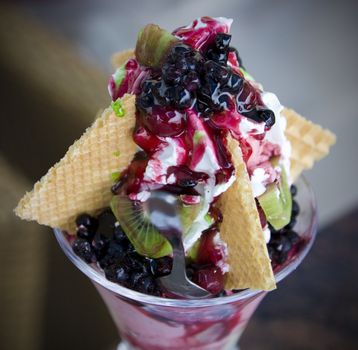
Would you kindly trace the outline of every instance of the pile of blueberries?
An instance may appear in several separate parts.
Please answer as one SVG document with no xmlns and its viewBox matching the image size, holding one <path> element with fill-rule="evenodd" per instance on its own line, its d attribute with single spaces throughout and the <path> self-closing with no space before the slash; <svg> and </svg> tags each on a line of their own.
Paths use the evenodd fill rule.
<svg viewBox="0 0 358 350">
<path fill-rule="evenodd" d="M 147 294 L 159 296 L 161 293 L 160 287 L 156 279 L 170 273 L 172 266 L 172 258 L 166 257 L 155 259 L 150 259 L 142 256 L 137 253 L 120 226 L 110 209 L 106 209 L 96 218 L 86 214 L 79 215 L 76 220 L 77 230 L 77 236 L 73 243 L 72 247 L 75 254 L 88 263 L 98 263 L 103 270 L 107 279 L 131 289 Z"/>
<path fill-rule="evenodd" d="M 150 76 L 142 82 L 141 92 L 137 97 L 137 106 L 139 110 L 149 114 L 154 106 L 168 107 L 180 111 L 193 106 L 205 118 L 209 118 L 214 113 L 230 109 L 230 101 L 235 97 L 240 108 L 240 113 L 258 122 L 264 121 L 268 126 L 272 126 L 275 120 L 273 112 L 265 108 L 257 97 L 258 93 L 252 85 L 245 82 L 242 76 L 234 72 L 227 63 L 229 52 L 234 52 L 241 63 L 236 49 L 230 47 L 231 35 L 223 33 L 218 33 L 215 38 L 214 42 L 207 47 L 202 53 L 183 43 L 175 44 L 166 57 L 161 69 L 157 70 L 153 69 Z M 256 96 L 247 104 L 248 96 Z"/>
<path fill-rule="evenodd" d="M 300 211 L 298 203 L 294 199 L 292 202 L 292 208 L 291 219 L 288 225 L 283 228 L 279 230 L 275 230 L 272 226 L 269 226 L 271 233 L 271 239 L 267 245 L 269 254 L 273 267 L 280 265 L 285 263 L 288 257 L 289 252 L 290 252 L 294 245 L 296 245 L 302 240 L 300 237 L 293 229 L 296 223 L 296 219 Z M 297 187 L 293 184 L 290 189 L 293 198 L 297 193 Z"/>
</svg>

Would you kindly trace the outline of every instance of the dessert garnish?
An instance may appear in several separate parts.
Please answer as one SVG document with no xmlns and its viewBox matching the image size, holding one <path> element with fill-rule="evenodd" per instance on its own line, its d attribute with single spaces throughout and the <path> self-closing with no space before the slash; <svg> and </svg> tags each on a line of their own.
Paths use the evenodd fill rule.
<svg viewBox="0 0 358 350">
<path fill-rule="evenodd" d="M 266 91 L 247 72 L 236 48 L 231 46 L 230 19 L 203 17 L 170 33 L 154 24 L 147 25 L 140 31 L 135 49 L 116 54 L 113 59 L 116 69 L 107 86 L 113 102 L 57 164 L 22 199 L 15 211 L 20 217 L 66 231 L 73 242 L 73 251 L 87 262 L 101 268 L 108 279 L 144 293 L 167 296 L 158 282 L 159 278 L 171 273 L 173 248 L 161 231 L 148 217 L 145 207 L 150 195 L 159 190 L 175 197 L 179 204 L 178 213 L 183 233 L 187 275 L 193 282 L 216 296 L 247 288 L 267 290 L 275 289 L 274 269 L 283 264 L 302 241 L 293 228 L 299 213 L 294 182 L 304 169 L 311 168 L 316 161 L 327 155 L 336 138 L 331 132 L 307 120 L 292 110 L 283 107 L 275 95 Z"/>
</svg>

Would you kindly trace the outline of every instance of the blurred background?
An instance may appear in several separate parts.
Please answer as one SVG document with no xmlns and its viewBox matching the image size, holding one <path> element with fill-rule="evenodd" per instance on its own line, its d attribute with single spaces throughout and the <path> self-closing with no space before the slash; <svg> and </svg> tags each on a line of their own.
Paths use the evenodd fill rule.
<svg viewBox="0 0 358 350">
<path fill-rule="evenodd" d="M 358 224 L 358 148 L 357 127 L 358 71 L 357 25 L 358 2 L 346 0 L 335 1 L 313 0 L 228 0 L 212 1 L 168 0 L 146 1 L 93 0 L 31 1 L 3 1 L 0 5 L 0 87 L 1 91 L 0 158 L 0 231 L 2 236 L 0 250 L 0 349 L 111 349 L 118 340 L 116 332 L 103 303 L 88 280 L 69 263 L 56 244 L 50 230 L 33 223 L 24 223 L 13 216 L 12 210 L 23 193 L 57 161 L 92 121 L 99 110 L 109 104 L 106 85 L 111 70 L 110 57 L 114 52 L 133 47 L 139 29 L 150 21 L 170 30 L 187 23 L 202 15 L 231 17 L 235 20 L 232 27 L 233 43 L 238 49 L 246 67 L 264 86 L 266 90 L 275 92 L 283 104 L 293 108 L 313 121 L 335 132 L 338 140 L 329 157 L 320 162 L 307 176 L 316 191 L 320 212 L 320 234 L 312 252 L 298 271 L 281 283 L 279 290 L 270 294 L 259 308 L 242 339 L 242 349 L 356 349 L 358 345 L 357 325 L 358 321 L 358 257 L 356 253 Z"/>
</svg>

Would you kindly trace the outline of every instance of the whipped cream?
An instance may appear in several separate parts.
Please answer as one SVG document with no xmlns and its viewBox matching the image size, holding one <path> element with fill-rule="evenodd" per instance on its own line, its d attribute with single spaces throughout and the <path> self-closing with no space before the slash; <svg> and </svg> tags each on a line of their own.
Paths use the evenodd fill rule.
<svg viewBox="0 0 358 350">
<path fill-rule="evenodd" d="M 163 138 L 164 143 L 161 144 L 158 151 L 156 151 L 148 162 L 144 175 L 144 179 L 146 182 L 160 184 L 164 185 L 168 183 L 175 183 L 175 175 L 173 174 L 167 178 L 167 171 L 170 166 L 176 166 L 181 164 L 185 159 L 186 155 L 186 151 L 184 147 L 180 144 L 179 140 L 171 137 Z"/>
<path fill-rule="evenodd" d="M 291 146 L 284 133 L 286 126 L 286 120 L 281 113 L 283 108 L 275 94 L 268 92 L 261 92 L 261 99 L 268 109 L 272 110 L 275 115 L 275 124 L 269 130 L 265 131 L 265 123 L 258 123 L 243 116 L 241 118 L 238 126 L 240 138 L 245 140 L 251 148 L 251 154 L 247 160 L 247 165 L 250 175 L 250 179 L 255 198 L 261 195 L 265 192 L 267 185 L 275 181 L 280 175 L 281 170 L 280 166 L 273 168 L 269 161 L 270 155 L 276 155 L 280 157 L 279 164 L 284 167 L 289 179 L 289 183 L 291 183 L 290 170 L 290 164 Z"/>
<path fill-rule="evenodd" d="M 263 229 L 263 232 L 266 244 L 268 244 L 271 238 L 271 232 L 267 224 Z"/>
<path fill-rule="evenodd" d="M 250 180 L 251 180 L 252 190 L 253 188 L 253 194 L 255 198 L 261 195 L 266 191 L 266 187 L 265 185 L 266 181 L 269 177 L 269 176 L 265 171 L 265 169 L 259 167 L 254 170 Z"/>
<path fill-rule="evenodd" d="M 213 241 L 213 242 L 216 248 L 220 250 L 222 258 L 218 263 L 217 261 L 217 265 L 221 270 L 223 274 L 229 272 L 230 267 L 228 263 L 225 261 L 227 261 L 228 253 L 228 248 L 227 243 L 222 240 L 220 236 L 220 233 L 219 232 L 214 236 Z"/>
<path fill-rule="evenodd" d="M 266 106 L 274 112 L 276 120 L 275 124 L 271 128 L 266 134 L 265 139 L 271 143 L 276 144 L 280 146 L 281 152 L 280 162 L 284 167 L 289 180 L 289 184 L 293 183 L 292 182 L 290 174 L 290 167 L 291 145 L 284 133 L 287 123 L 285 118 L 282 114 L 283 107 L 275 94 L 268 92 L 263 92 L 261 95 L 262 99 Z"/>
</svg>

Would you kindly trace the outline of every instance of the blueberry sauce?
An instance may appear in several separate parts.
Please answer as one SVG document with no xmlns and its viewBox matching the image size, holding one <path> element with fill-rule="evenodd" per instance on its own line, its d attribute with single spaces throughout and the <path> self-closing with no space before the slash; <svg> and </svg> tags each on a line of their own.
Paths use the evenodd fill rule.
<svg viewBox="0 0 358 350">
<path fill-rule="evenodd" d="M 240 141 L 244 154 L 256 156 L 256 164 L 263 163 L 263 159 L 258 160 L 251 144 L 245 144 L 245 138 L 241 137 L 240 122 L 244 117 L 250 120 L 262 131 L 254 137 L 264 139 L 265 132 L 271 128 L 275 121 L 275 114 L 265 106 L 261 98 L 261 91 L 251 82 L 245 79 L 240 66 L 241 60 L 236 49 L 230 46 L 231 36 L 228 32 L 231 22 L 223 19 L 218 20 L 206 17 L 194 21 L 190 26 L 179 28 L 172 33 L 177 40 L 171 45 L 162 59 L 160 67 L 150 67 L 142 66 L 132 59 L 113 75 L 108 85 L 113 101 L 127 93 L 136 93 L 137 123 L 133 137 L 136 144 L 144 150 L 151 168 L 151 161 L 156 162 L 162 153 L 169 152 L 168 138 L 174 139 L 180 146 L 183 156 L 172 161 L 167 169 L 162 169 L 159 177 L 145 177 L 145 170 L 138 176 L 135 185 L 126 186 L 122 192 L 134 199 L 138 199 L 138 192 L 158 187 L 158 183 L 178 194 L 178 187 L 188 187 L 186 182 L 182 182 L 175 173 L 169 172 L 169 169 L 179 165 L 188 167 L 192 171 L 197 172 L 196 165 L 209 157 L 214 157 L 213 169 L 216 185 L 228 182 L 234 170 L 226 148 L 226 136 L 229 131 Z M 124 172 L 116 187 L 119 188 L 124 181 L 130 181 L 127 176 L 129 172 Z M 278 153 L 266 152 L 264 156 L 269 169 L 269 159 Z M 211 149 L 211 154 L 205 158 L 207 148 Z M 122 83 L 118 85 L 118 75 L 122 77 Z M 169 177 L 172 186 L 167 186 Z M 274 181 L 276 177 L 270 177 L 269 181 Z M 201 142 L 198 135 L 203 135 Z"/>
<path fill-rule="evenodd" d="M 124 195 L 137 204 L 145 201 L 150 191 L 161 189 L 177 195 L 181 203 L 194 211 L 199 204 L 206 208 L 204 223 L 195 244 L 188 247 L 187 274 L 197 284 L 218 296 L 225 296 L 224 275 L 228 271 L 226 246 L 218 234 L 223 217 L 215 202 L 233 178 L 234 170 L 230 154 L 227 148 L 227 136 L 229 132 L 239 143 L 251 179 L 257 167 L 265 171 L 265 186 L 280 180 L 280 172 L 272 163 L 272 159 L 282 159 L 282 151 L 279 144 L 271 142 L 266 136 L 275 123 L 277 114 L 264 103 L 263 91 L 258 84 L 248 79 L 237 50 L 231 46 L 230 20 L 202 17 L 188 26 L 176 29 L 172 34 L 167 33 L 168 47 L 158 47 L 162 54 L 158 59 L 154 50 L 150 54 L 157 64 L 150 66 L 137 59 L 130 59 L 112 75 L 109 84 L 109 92 L 114 102 L 126 93 L 136 94 L 136 124 L 132 139 L 140 148 L 131 162 L 111 188 L 113 195 Z M 76 219 L 77 236 L 73 243 L 73 251 L 87 263 L 96 263 L 103 271 L 108 280 L 143 293 L 166 296 L 160 288 L 158 278 L 171 273 L 172 259 L 169 255 L 153 258 L 139 255 L 110 209 L 106 209 L 95 218 L 83 213 Z M 265 214 L 258 204 L 258 210 L 262 227 L 268 227 L 271 235 L 267 246 L 273 269 L 287 263 L 303 241 L 293 229 L 299 212 L 299 205 L 293 200 L 291 220 L 284 228 L 276 231 L 266 221 Z M 155 38 L 164 31 L 155 26 Z M 296 195 L 298 188 L 291 186 L 292 197 Z M 141 55 L 146 51 L 142 47 Z"/>
</svg>

